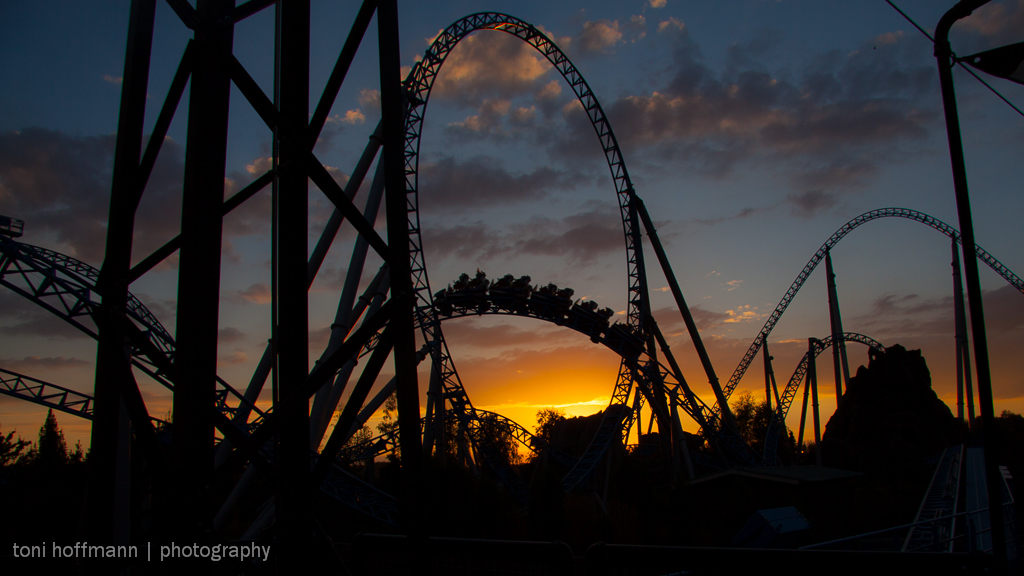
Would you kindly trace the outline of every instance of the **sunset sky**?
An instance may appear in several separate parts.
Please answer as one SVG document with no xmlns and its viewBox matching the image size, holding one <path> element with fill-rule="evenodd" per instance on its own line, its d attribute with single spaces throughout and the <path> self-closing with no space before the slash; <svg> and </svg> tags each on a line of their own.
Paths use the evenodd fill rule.
<svg viewBox="0 0 1024 576">
<path fill-rule="evenodd" d="M 862 212 L 885 207 L 911 207 L 959 228 L 932 43 L 883 1 L 693 0 L 425 2 L 399 0 L 402 62 L 411 67 L 442 28 L 473 12 L 503 11 L 540 27 L 569 55 L 604 107 L 639 195 L 650 209 L 721 382 L 725 382 L 806 261 L 835 230 Z M 564 79 L 530 46 L 501 32 L 481 32 L 462 41 L 443 67 L 426 112 L 420 162 L 423 245 L 434 292 L 478 267 L 494 279 L 507 273 L 574 288 L 576 295 L 625 312 L 627 286 L 625 252 L 614 187 L 594 132 Z M 102 261 L 129 2 L 0 2 L 0 214 L 26 220 L 24 242 L 61 251 L 98 267 Z M 845 329 L 924 352 L 939 397 L 956 410 L 950 245 L 944 235 L 912 221 L 885 219 L 858 228 L 832 250 Z M 502 413 L 532 429 L 538 408 L 556 406 L 576 416 L 607 406 L 619 359 L 580 334 L 537 321 L 495 316 L 448 321 L 443 330 L 474 406 Z M 978 243 L 1017 274 L 1024 273 L 1020 220 L 1024 208 L 1019 169 L 1024 151 L 1024 118 L 958 67 L 954 71 Z M 245 388 L 269 336 L 270 188 L 225 218 L 219 374 L 237 388 Z M 26 300 L 5 289 L 0 292 L 0 367 L 91 393 L 96 350 L 94 342 Z M 315 151 L 340 182 L 346 180 L 380 116 L 376 25 L 373 21 Z M 985 266 L 981 269 L 997 408 L 1024 412 L 1024 297 Z M 139 261 L 178 232 L 187 104 L 180 106 L 139 210 L 133 260 Z M 810 338 L 829 335 L 824 266 L 813 274 L 769 338 L 780 386 L 787 382 Z M 237 91 L 232 89 L 226 195 L 241 188 L 269 167 L 270 133 Z M 952 50 L 964 55 L 1024 40 L 1024 0 L 995 1 L 953 27 Z M 313 1 L 310 107 L 312 111 L 360 3 Z M 326 343 L 355 233 L 345 226 L 310 293 L 311 365 Z M 694 389 L 709 403 L 714 400 L 650 246 L 646 250 L 654 313 Z M 190 33 L 164 3 L 159 1 L 146 120 L 150 130 Z M 237 24 L 233 51 L 268 95 L 273 91 L 273 9 Z M 174 334 L 177 278 L 174 258 L 130 287 Z M 46 408 L 0 395 L 0 428 L 34 440 Z M 896 4 L 929 32 L 952 2 L 901 0 Z M 330 203 L 310 186 L 310 250 L 330 213 Z M 171 407 L 167 390 L 144 383 L 149 412 L 162 417 Z M 825 419 L 836 405 L 828 356 L 819 369 Z M 69 440 L 88 442 L 88 422 L 58 414 Z M 759 357 L 739 387 L 763 396 L 763 374 Z M 986 76 L 1011 101 L 1024 108 L 1024 87 Z M 867 362 L 865 347 L 851 343 L 851 369 Z M 380 262 L 371 257 L 363 277 L 368 282 Z M 797 405 L 788 419 L 794 430 L 800 417 Z"/>
</svg>

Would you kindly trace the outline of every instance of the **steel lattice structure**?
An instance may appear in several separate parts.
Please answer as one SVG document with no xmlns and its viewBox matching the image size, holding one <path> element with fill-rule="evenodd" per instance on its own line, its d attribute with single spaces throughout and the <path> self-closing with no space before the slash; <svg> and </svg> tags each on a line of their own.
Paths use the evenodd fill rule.
<svg viewBox="0 0 1024 576">
<path fill-rule="evenodd" d="M 474 32 L 484 30 L 501 31 L 521 39 L 546 57 L 567 82 L 587 113 L 602 146 L 613 180 L 619 204 L 626 244 L 629 298 L 627 314 L 629 329 L 642 334 L 649 307 L 639 225 L 634 190 L 616 139 L 600 104 L 582 75 L 560 49 L 545 35 L 532 25 L 510 15 L 498 13 L 481 13 L 468 16 L 452 24 L 439 35 L 410 73 L 404 84 L 409 102 L 405 128 L 405 166 L 413 281 L 416 296 L 417 320 L 425 340 L 431 347 L 434 365 L 440 376 L 444 392 L 453 408 L 472 422 L 478 419 L 461 382 L 434 314 L 432 298 L 422 247 L 419 216 L 418 171 L 420 140 L 425 112 L 433 84 L 446 58 L 459 41 Z M 565 484 L 570 487 L 584 480 L 603 455 L 608 444 L 622 426 L 623 410 L 611 407 L 628 405 L 634 375 L 623 361 L 601 429 L 591 448 L 566 479 Z M 515 485 L 511 471 L 498 462 L 499 476 Z M 486 438 L 477 437 L 484 447 L 489 443 Z M 523 496 L 522 489 L 512 488 Z M 485 449 L 485 455 L 493 452 Z"/>
<path fill-rule="evenodd" d="M 845 332 L 837 339 L 830 335 L 823 339 L 812 339 L 813 349 L 813 356 L 811 350 L 805 353 L 780 397 L 780 401 L 776 408 L 767 432 L 764 447 L 764 461 L 770 465 L 780 465 L 777 456 L 778 441 L 785 429 L 785 420 L 794 398 L 799 390 L 801 382 L 806 375 L 811 361 L 827 349 L 837 345 L 841 342 L 859 342 L 876 351 L 882 352 L 886 349 L 882 344 L 870 337 L 857 333 Z"/>
<path fill-rule="evenodd" d="M 902 218 L 919 222 L 941 232 L 957 243 L 961 243 L 959 232 L 944 222 L 926 214 L 912 209 L 894 207 L 869 211 L 850 220 L 829 237 L 811 258 L 798 275 L 753 341 L 725 387 L 724 392 L 728 397 L 734 391 L 766 339 L 798 292 L 815 268 L 825 257 L 829 250 L 848 234 L 863 224 L 882 218 Z M 976 246 L 977 257 L 1019 291 L 1024 292 L 1024 281 L 980 246 Z"/>
<path fill-rule="evenodd" d="M 613 442 L 627 433 L 645 399 L 658 419 L 666 459 L 682 440 L 677 408 L 695 420 L 726 464 L 761 464 L 731 428 L 727 399 L 776 322 L 828 248 L 860 224 L 880 217 L 902 217 L 925 223 L 959 241 L 956 230 L 922 213 L 896 208 L 865 213 L 836 232 L 811 259 L 766 324 L 722 394 L 644 205 L 635 191 L 610 124 L 589 85 L 563 52 L 535 26 L 503 13 L 477 13 L 455 22 L 439 35 L 403 83 L 399 83 L 398 18 L 396 0 L 364 0 L 314 113 L 309 113 L 309 1 L 250 0 L 236 7 L 234 0 L 167 0 L 181 22 L 193 32 L 145 150 L 141 148 L 156 0 L 133 0 L 114 165 L 106 256 L 100 271 L 71 257 L 0 236 L 0 283 L 58 316 L 98 341 L 95 393 L 91 396 L 3 370 L 2 392 L 93 420 L 93 457 L 85 521 L 92 540 L 108 542 L 124 528 L 115 529 L 113 485 L 128 455 L 118 450 L 119 440 L 135 432 L 151 470 L 169 477 L 170 493 L 154 495 L 173 527 L 161 535 L 187 539 L 208 531 L 216 505 L 210 495 L 241 474 L 231 493 L 244 491 L 251 471 L 273 476 L 281 566 L 301 569 L 313 528 L 310 486 L 358 510 L 419 535 L 423 437 L 442 434 L 446 422 L 454 420 L 514 496 L 525 502 L 529 493 L 490 436 L 495 429 L 538 451 L 543 442 L 506 417 L 474 408 L 460 380 L 441 330 L 442 319 L 481 313 L 512 314 L 553 322 L 584 334 L 622 357 L 615 387 L 596 436 L 580 459 L 550 452 L 570 469 L 562 484 L 568 491 L 587 479 Z M 447 294 L 440 302 L 431 291 L 423 251 L 419 212 L 419 156 L 424 116 L 432 86 L 449 53 L 464 37 L 485 29 L 516 36 L 544 55 L 571 87 L 595 129 L 612 176 L 625 237 L 628 295 L 626 323 L 612 324 L 591 309 L 542 298 L 489 291 Z M 215 364 L 223 216 L 272 182 L 274 186 L 272 342 L 244 394 L 217 377 Z M 382 120 L 345 188 L 338 185 L 312 150 L 369 23 L 376 13 L 379 29 Z M 187 84 L 190 88 L 181 234 L 131 267 L 134 218 L 148 178 Z M 710 405 L 692 393 L 650 314 L 640 223 L 649 235 L 717 396 Z M 273 168 L 231 199 L 224 201 L 228 97 L 233 84 L 274 135 Z M 308 366 L 307 292 L 343 220 L 359 233 L 328 348 L 311 370 Z M 275 91 L 268 97 L 232 53 L 234 24 L 271 5 L 277 5 Z M 178 308 L 176 340 L 129 290 L 130 285 L 175 251 L 179 251 L 178 294 L 187 294 L 191 305 Z M 358 446 L 345 448 L 352 429 L 382 404 L 385 393 L 365 401 L 388 356 L 393 354 L 396 377 L 384 390 L 397 392 L 399 429 Z M 402 497 L 398 500 L 354 478 L 338 464 L 376 455 L 381 447 L 402 451 Z M 171 456 L 155 447 L 153 422 L 142 399 L 132 365 L 175 393 Z M 311 179 L 336 208 L 320 241 L 307 261 L 306 181 Z M 321 452 L 311 452 L 309 443 L 320 446 L 328 425 L 316 422 L 335 410 L 357 360 L 369 356 Z M 415 365 L 430 356 L 433 374 L 426 419 L 420 420 Z M 353 304 L 367 250 L 372 249 L 386 262 L 359 302 Z M 352 201 L 382 144 L 383 148 L 365 211 Z M 275 409 L 262 412 L 254 406 L 273 365 Z M 1024 283 L 979 246 L 977 255 L 1021 291 Z M 386 203 L 387 242 L 372 228 L 382 197 Z M 777 409 L 781 426 L 795 393 L 793 376 Z M 128 408 L 132 430 L 117 421 L 121 404 Z M 877 345 L 869 338 L 847 332 L 842 339 Z M 426 343 L 415 350 L 416 330 Z M 668 366 L 658 360 L 657 340 Z"/>
<path fill-rule="evenodd" d="M 89 420 L 92 420 L 92 396 L 14 372 L 0 368 L 0 393 L 25 400 Z"/>
<path fill-rule="evenodd" d="M 0 235 L 0 284 L 44 308 L 95 339 L 99 337 L 86 321 L 96 312 L 103 298 L 96 284 L 99 271 L 86 263 L 54 251 L 24 244 Z M 93 420 L 93 396 L 0 368 L 0 393 L 55 409 L 89 420 Z M 171 391 L 175 387 L 166 376 L 167 363 L 173 362 L 175 343 L 158 319 L 133 295 L 129 294 L 132 319 L 149 341 L 157 341 L 156 348 L 164 355 L 160 360 L 148 355 L 153 352 L 141 346 L 134 347 L 133 364 Z M 352 477 L 340 467 L 335 466 L 322 487 L 324 492 L 344 503 L 388 523 L 397 523 L 395 504 L 393 498 Z M 267 414 L 247 400 L 245 396 L 220 379 L 221 388 L 217 394 L 216 409 L 245 433 L 259 426 Z M 361 355 L 373 350 L 376 340 L 370 340 Z"/>
</svg>

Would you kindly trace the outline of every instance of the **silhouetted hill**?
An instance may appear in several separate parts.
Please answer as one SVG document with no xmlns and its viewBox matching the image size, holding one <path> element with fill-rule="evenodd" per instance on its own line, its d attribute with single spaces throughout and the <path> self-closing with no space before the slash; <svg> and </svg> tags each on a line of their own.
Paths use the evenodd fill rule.
<svg viewBox="0 0 1024 576">
<path fill-rule="evenodd" d="M 868 368 L 861 365 L 842 398 L 839 408 L 827 423 L 823 437 L 823 463 L 827 466 L 862 471 L 874 471 L 893 467 L 935 454 L 947 447 L 963 441 L 963 429 L 950 410 L 937 396 L 931 387 L 930 373 L 920 350 L 908 350 L 897 344 L 880 353 L 871 350 Z"/>
<path fill-rule="evenodd" d="M 572 417 L 560 420 L 555 424 L 551 434 L 551 444 L 567 454 L 578 457 L 584 453 L 596 434 L 603 418 L 603 411 L 588 416 Z"/>
</svg>

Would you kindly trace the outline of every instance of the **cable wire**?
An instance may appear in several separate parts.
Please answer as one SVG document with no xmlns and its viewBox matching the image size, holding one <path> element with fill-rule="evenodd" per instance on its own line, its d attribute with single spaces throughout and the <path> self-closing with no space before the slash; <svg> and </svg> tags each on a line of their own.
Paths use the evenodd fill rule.
<svg viewBox="0 0 1024 576">
<path fill-rule="evenodd" d="M 1019 114 L 1024 118 L 1024 112 L 1005 97 L 998 91 L 967 66 L 965 66 L 961 60 L 956 58 L 954 54 L 954 63 L 958 65 L 969 73 L 997 96 Z M 935 42 L 934 38 L 911 18 L 890 0 L 885 0 L 886 2 L 933 43 Z"/>
</svg>

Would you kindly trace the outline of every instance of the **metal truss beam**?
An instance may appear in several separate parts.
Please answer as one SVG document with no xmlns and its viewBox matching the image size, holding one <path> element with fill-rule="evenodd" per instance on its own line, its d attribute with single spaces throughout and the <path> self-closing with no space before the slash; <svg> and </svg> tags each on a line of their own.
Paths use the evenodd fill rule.
<svg viewBox="0 0 1024 576">
<path fill-rule="evenodd" d="M 439 325 L 433 318 L 432 297 L 422 247 L 418 207 L 418 161 L 423 119 L 433 82 L 449 53 L 461 39 L 478 30 L 496 30 L 516 36 L 531 45 L 549 60 L 573 90 L 595 129 L 611 173 L 618 198 L 627 246 L 628 289 L 627 324 L 629 330 L 643 333 L 643 319 L 647 316 L 648 300 L 640 232 L 637 222 L 634 190 L 614 134 L 600 105 L 584 78 L 559 48 L 544 34 L 530 24 L 506 14 L 482 13 L 468 16 L 451 25 L 438 36 L 404 82 L 408 104 L 405 131 L 406 205 L 412 262 L 413 289 L 416 296 L 417 320 L 425 341 L 433 346 L 434 363 L 442 380 L 442 387 L 454 410 L 465 414 L 473 421 L 478 420 L 455 368 Z M 630 367 L 622 363 L 610 405 L 627 405 L 632 384 Z M 599 436 L 605 441 L 621 429 L 624 415 L 620 410 L 608 409 Z M 493 463 L 500 477 L 512 478 L 514 474 L 507 464 Z M 592 445 L 598 455 L 603 454 L 606 444 Z M 484 438 L 479 438 L 488 446 L 494 443 Z M 490 449 L 483 449 L 484 456 L 494 452 Z"/>
<path fill-rule="evenodd" d="M 777 447 L 779 438 L 785 429 L 785 420 L 794 398 L 799 390 L 801 382 L 807 373 L 812 361 L 825 350 L 845 342 L 858 342 L 866 345 L 871 349 L 881 352 L 885 350 L 882 344 L 870 337 L 857 333 L 845 332 L 838 335 L 831 335 L 823 339 L 812 339 L 811 347 L 801 360 L 791 378 L 787 384 L 778 402 L 767 432 L 764 448 L 764 460 L 770 465 L 779 465 L 777 454 Z"/>
<path fill-rule="evenodd" d="M 724 392 L 727 399 L 735 389 L 767 337 L 817 265 L 825 258 L 827 252 L 849 233 L 863 224 L 882 218 L 901 218 L 919 222 L 944 234 L 955 242 L 961 243 L 960 234 L 957 230 L 942 221 L 919 211 L 903 208 L 885 208 L 870 211 L 855 217 L 841 227 L 818 249 L 799 274 L 769 317 L 765 324 L 750 346 L 725 387 Z M 980 246 L 975 244 L 977 258 L 986 264 L 1016 289 L 1024 294 L 1024 281 Z"/>
</svg>

